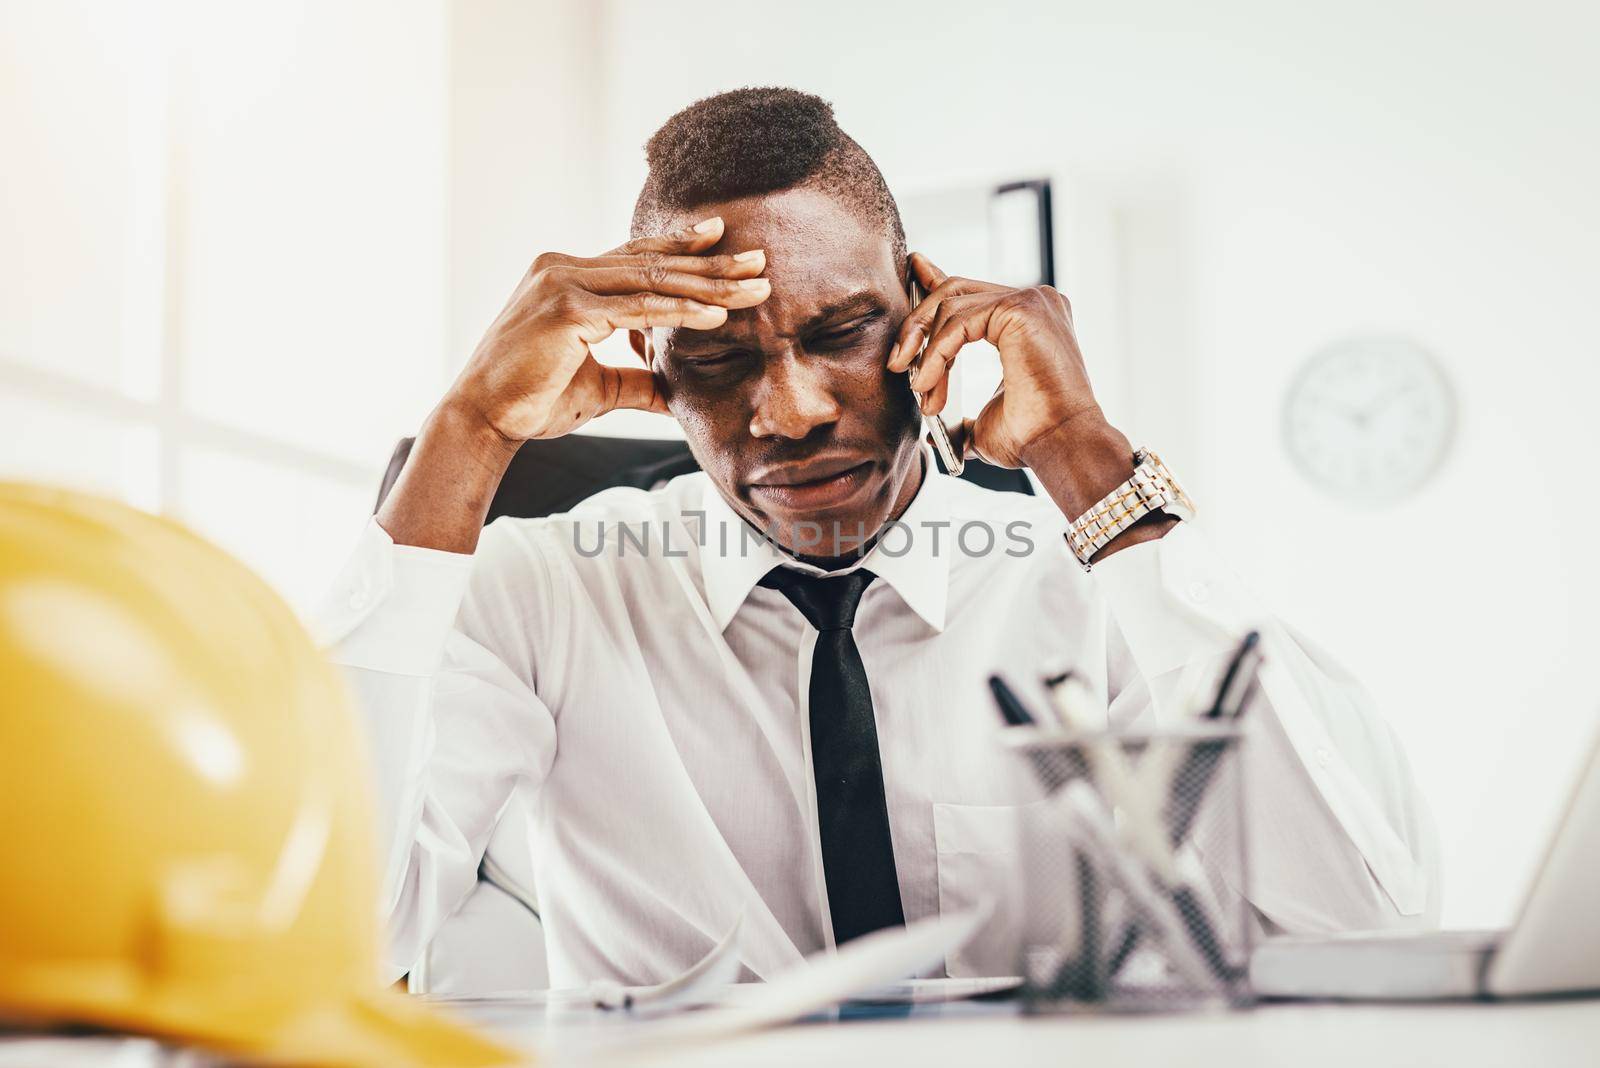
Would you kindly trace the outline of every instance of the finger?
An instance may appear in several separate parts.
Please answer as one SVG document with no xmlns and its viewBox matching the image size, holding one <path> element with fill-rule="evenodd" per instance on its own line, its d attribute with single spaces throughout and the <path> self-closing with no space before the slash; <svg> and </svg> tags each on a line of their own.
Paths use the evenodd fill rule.
<svg viewBox="0 0 1600 1068">
<path fill-rule="evenodd" d="M 655 412 L 659 414 L 670 415 L 665 396 L 661 388 L 662 382 L 651 372 L 642 368 L 620 367 L 601 365 L 602 378 L 606 387 L 607 404 L 604 410 L 626 409 Z"/>
<path fill-rule="evenodd" d="M 636 261 L 633 266 L 590 269 L 567 267 L 552 269 L 551 274 L 562 281 L 596 295 L 613 296 L 635 293 L 649 293 L 686 298 L 705 304 L 715 304 L 727 308 L 747 308 L 765 301 L 771 293 L 770 282 L 762 277 L 738 279 L 712 278 L 690 273 L 661 269 L 653 263 L 641 264 Z"/>
<path fill-rule="evenodd" d="M 936 414 L 944 411 L 947 405 L 950 389 L 952 388 L 953 376 L 950 372 L 954 362 L 947 366 L 946 371 L 926 393 L 921 394 L 923 401 L 920 407 L 927 414 Z"/>
<path fill-rule="evenodd" d="M 974 445 L 975 437 L 975 418 L 964 418 L 956 425 L 947 427 L 947 433 L 951 443 L 953 451 L 964 459 L 973 459 L 980 458 Z"/>
<path fill-rule="evenodd" d="M 939 379 L 932 389 L 922 395 L 922 400 L 920 407 L 924 414 L 935 415 L 942 412 L 948 403 L 948 396 L 952 379 L 948 374 Z"/>
<path fill-rule="evenodd" d="M 588 296 L 572 314 L 572 320 L 579 328 L 579 337 L 588 344 L 596 344 L 618 329 L 649 329 L 655 327 L 685 327 L 693 329 L 712 329 L 726 322 L 728 310 L 719 306 L 705 304 L 688 299 L 649 293 L 635 293 L 622 296 Z"/>
<path fill-rule="evenodd" d="M 611 251 L 608 255 L 638 255 L 648 253 L 675 254 L 690 254 L 707 250 L 720 241 L 724 231 L 724 221 L 717 215 L 668 234 L 648 236 L 631 239 Z"/>
<path fill-rule="evenodd" d="M 918 354 L 926 323 L 937 311 L 939 297 L 930 296 L 914 307 L 901 323 L 887 361 L 888 369 L 895 372 L 903 371 L 909 368 Z"/>
<path fill-rule="evenodd" d="M 1003 385 L 975 417 L 963 419 L 960 427 L 949 430 L 953 448 L 962 450 L 961 454 L 968 459 L 977 459 L 993 465 L 1013 469 L 1025 466 L 1011 451 L 995 451 L 1004 447 L 994 440 L 1000 415 L 1000 399 L 1004 393 Z"/>
<path fill-rule="evenodd" d="M 898 371 L 906 369 L 915 358 L 922 342 L 931 332 L 930 325 L 944 302 L 954 297 L 975 293 L 986 293 L 1000 291 L 1006 287 L 970 279 L 945 277 L 942 272 L 938 275 L 942 280 L 901 323 L 895 346 L 891 351 L 888 363 L 889 370 Z"/>
<path fill-rule="evenodd" d="M 989 294 L 972 294 L 968 293 L 950 297 L 944 300 L 927 328 L 929 343 L 946 331 L 953 319 L 967 314 L 977 307 L 994 299 Z"/>
<path fill-rule="evenodd" d="M 660 269 L 712 277 L 740 278 L 753 277 L 762 273 L 766 265 L 764 249 L 753 249 L 741 253 L 696 256 L 648 253 L 637 255 L 622 255 L 608 254 L 591 258 L 555 256 L 547 266 L 573 267 L 587 269 L 636 267 L 647 265 Z"/>
<path fill-rule="evenodd" d="M 924 292 L 924 299 L 916 305 L 902 322 L 888 360 L 889 370 L 898 372 L 905 370 L 916 356 L 918 346 L 928 319 L 936 312 L 940 296 L 934 291 L 948 279 L 926 256 L 920 253 L 912 253 L 908 261 L 913 277 Z"/>
<path fill-rule="evenodd" d="M 950 286 L 944 285 L 926 296 L 903 320 L 898 331 L 895 346 L 891 351 L 888 363 L 890 371 L 904 371 L 911 366 L 928 334 L 929 326 L 938 313 L 944 301 L 955 295 Z"/>
<path fill-rule="evenodd" d="M 914 275 L 925 291 L 930 292 L 946 281 L 948 276 L 925 255 L 919 252 L 915 252 L 910 255 L 910 265 Z"/>
<path fill-rule="evenodd" d="M 946 301 L 936 327 L 932 332 L 910 380 L 911 389 L 927 394 L 948 374 L 949 367 L 966 344 L 984 337 L 995 302 L 988 294 L 971 294 Z"/>
</svg>

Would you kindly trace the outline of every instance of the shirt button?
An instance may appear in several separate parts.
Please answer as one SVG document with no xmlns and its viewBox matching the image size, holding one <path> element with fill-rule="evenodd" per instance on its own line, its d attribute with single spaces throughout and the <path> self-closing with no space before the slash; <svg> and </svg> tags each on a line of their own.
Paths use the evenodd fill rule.
<svg viewBox="0 0 1600 1068">
<path fill-rule="evenodd" d="M 1194 604 L 1203 604 L 1209 599 L 1210 593 L 1209 583 L 1198 581 L 1189 585 L 1187 592 L 1188 597 Z"/>
<path fill-rule="evenodd" d="M 351 591 L 348 597 L 348 604 L 351 609 L 356 610 L 363 609 L 368 603 L 369 599 L 368 592 L 363 588 L 356 588 Z"/>
<path fill-rule="evenodd" d="M 1322 767 L 1327 768 L 1332 762 L 1332 754 L 1326 747 L 1318 747 L 1315 753 L 1315 757 L 1318 764 Z"/>
</svg>

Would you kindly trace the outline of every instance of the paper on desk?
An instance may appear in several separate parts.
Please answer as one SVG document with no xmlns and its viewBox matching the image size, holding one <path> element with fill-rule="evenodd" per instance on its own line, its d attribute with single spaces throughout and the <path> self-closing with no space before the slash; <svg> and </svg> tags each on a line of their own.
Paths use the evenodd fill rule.
<svg viewBox="0 0 1600 1068">
<path fill-rule="evenodd" d="M 766 984 L 742 988 L 740 998 L 726 1005 L 628 1029 L 611 1041 L 600 1041 L 584 1050 L 588 1063 L 627 1061 L 659 1053 L 667 1047 L 707 1042 L 745 1032 L 786 1023 L 829 1008 L 853 996 L 911 978 L 941 966 L 946 956 L 962 948 L 988 919 L 994 905 L 988 900 L 976 908 L 868 934 L 831 953 L 817 954 Z"/>
<path fill-rule="evenodd" d="M 743 917 L 741 913 L 725 936 L 701 961 L 677 977 L 653 986 L 628 988 L 613 982 L 598 981 L 590 984 L 588 990 L 596 1007 L 606 1009 L 630 1009 L 641 1015 L 672 1011 L 685 1006 L 708 1003 L 712 992 L 735 982 L 742 966 L 739 950 L 739 938 Z"/>
</svg>

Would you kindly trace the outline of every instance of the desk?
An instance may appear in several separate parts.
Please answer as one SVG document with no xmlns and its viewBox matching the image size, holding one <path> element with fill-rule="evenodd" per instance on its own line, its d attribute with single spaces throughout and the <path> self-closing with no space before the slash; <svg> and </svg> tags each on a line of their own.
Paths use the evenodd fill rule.
<svg viewBox="0 0 1600 1068">
<path fill-rule="evenodd" d="M 1600 999 L 1501 1004 L 1365 1005 L 1269 1005 L 1247 1011 L 1173 1015 L 1078 1017 L 1024 1017 L 1002 1005 L 912 1015 L 904 1019 L 802 1024 L 675 1051 L 640 1063 L 703 1068 L 762 1065 L 831 1068 L 890 1065 L 1015 1068 L 1022 1066 L 1218 1065 L 1227 1068 L 1373 1068 L 1399 1066 L 1466 1068 L 1555 1068 L 1600 1065 Z M 510 1006 L 461 1003 L 449 1007 L 514 1041 L 536 1043 L 546 1015 L 542 1007 L 527 1008 L 522 1016 Z"/>
</svg>

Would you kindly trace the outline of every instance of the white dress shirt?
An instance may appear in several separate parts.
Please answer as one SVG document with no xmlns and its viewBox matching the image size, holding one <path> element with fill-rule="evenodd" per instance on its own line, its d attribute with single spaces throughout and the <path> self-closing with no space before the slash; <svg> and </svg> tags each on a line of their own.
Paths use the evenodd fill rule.
<svg viewBox="0 0 1600 1068">
<path fill-rule="evenodd" d="M 388 861 L 385 890 L 392 974 L 404 973 L 474 885 L 487 843 L 510 810 L 529 828 L 553 987 L 603 978 L 641 985 L 674 976 L 703 956 L 742 914 L 741 946 L 747 974 L 762 978 L 831 943 L 807 741 L 810 658 L 816 634 L 783 595 L 756 583 L 787 556 L 752 533 L 701 472 L 650 491 L 613 488 L 556 517 L 491 523 L 473 557 L 397 545 L 372 522 L 319 620 L 363 705 L 379 780 Z M 879 575 L 861 599 L 853 631 L 870 681 L 904 915 L 909 922 L 1004 892 L 1015 876 L 1017 812 L 1036 794 L 1024 765 L 997 743 L 998 719 L 986 682 L 997 671 L 1042 702 L 1041 675 L 1069 666 L 1086 675 L 1114 725 L 1167 725 L 1193 714 L 1177 697 L 1186 666 L 1219 667 L 1246 629 L 1261 628 L 1267 657 L 1244 760 L 1252 881 L 1239 886 L 1267 927 L 1307 933 L 1429 924 L 1437 911 L 1438 881 L 1432 826 L 1397 743 L 1362 688 L 1319 649 L 1271 618 L 1219 559 L 1192 522 L 1110 556 L 1085 574 L 1061 539 L 1067 521 L 1048 498 L 997 492 L 931 472 L 901 522 L 861 563 Z M 1018 962 L 984 937 L 946 962 L 950 975 L 1014 973 Z"/>
</svg>

